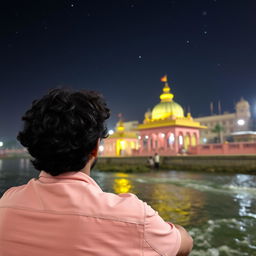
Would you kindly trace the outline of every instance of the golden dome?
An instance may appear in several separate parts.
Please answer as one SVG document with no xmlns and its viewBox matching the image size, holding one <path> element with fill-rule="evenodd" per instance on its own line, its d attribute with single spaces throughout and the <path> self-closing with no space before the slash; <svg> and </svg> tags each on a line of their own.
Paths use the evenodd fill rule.
<svg viewBox="0 0 256 256">
<path fill-rule="evenodd" d="M 179 104 L 174 101 L 173 100 L 174 95 L 171 93 L 170 92 L 170 88 L 168 85 L 167 80 L 167 76 L 166 79 L 165 85 L 163 89 L 163 93 L 160 96 L 161 102 L 154 107 L 152 111 L 152 119 L 153 121 L 158 120 L 162 120 L 172 118 L 174 119 L 178 117 L 178 118 L 182 118 L 184 117 L 184 113 L 183 109 Z"/>
<path fill-rule="evenodd" d="M 184 112 L 182 107 L 177 103 L 173 101 L 169 102 L 162 102 L 158 104 L 153 108 L 152 115 L 152 120 L 162 120 L 166 119 L 170 117 L 184 117 Z"/>
</svg>

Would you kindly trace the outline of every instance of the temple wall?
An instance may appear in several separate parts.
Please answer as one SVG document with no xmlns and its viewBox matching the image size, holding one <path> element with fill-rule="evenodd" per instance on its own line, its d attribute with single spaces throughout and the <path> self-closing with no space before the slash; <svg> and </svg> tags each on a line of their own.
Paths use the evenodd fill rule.
<svg viewBox="0 0 256 256">
<path fill-rule="evenodd" d="M 189 148 L 189 153 L 193 155 L 220 155 L 224 154 L 225 155 L 229 155 L 256 154 L 256 143 L 244 142 L 235 142 L 237 143 L 233 143 L 213 144 L 203 144 L 192 147 Z"/>
</svg>

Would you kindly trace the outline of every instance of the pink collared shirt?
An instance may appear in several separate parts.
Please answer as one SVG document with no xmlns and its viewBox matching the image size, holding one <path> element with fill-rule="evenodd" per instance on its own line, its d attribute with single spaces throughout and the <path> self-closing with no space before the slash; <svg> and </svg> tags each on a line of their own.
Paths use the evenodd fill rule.
<svg viewBox="0 0 256 256">
<path fill-rule="evenodd" d="M 152 208 L 132 194 L 117 194 L 103 192 L 92 178 L 81 172 L 70 172 L 55 177 L 41 171 L 39 179 L 31 179 L 26 185 L 10 188 L 0 200 L 0 256 L 103 256 L 153 256 L 158 255 L 175 256 L 179 249 L 181 241 L 180 234 L 173 224 L 164 222 L 162 218 Z"/>
</svg>

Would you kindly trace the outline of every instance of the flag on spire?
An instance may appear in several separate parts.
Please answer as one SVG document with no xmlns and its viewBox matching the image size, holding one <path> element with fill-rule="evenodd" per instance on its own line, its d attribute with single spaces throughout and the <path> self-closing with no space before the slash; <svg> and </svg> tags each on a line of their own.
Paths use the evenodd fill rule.
<svg viewBox="0 0 256 256">
<path fill-rule="evenodd" d="M 122 113 L 118 113 L 117 117 L 118 117 L 120 121 L 121 119 L 122 121 L 123 117 Z"/>
<path fill-rule="evenodd" d="M 161 78 L 161 82 L 167 82 L 167 75 L 166 75 Z"/>
</svg>

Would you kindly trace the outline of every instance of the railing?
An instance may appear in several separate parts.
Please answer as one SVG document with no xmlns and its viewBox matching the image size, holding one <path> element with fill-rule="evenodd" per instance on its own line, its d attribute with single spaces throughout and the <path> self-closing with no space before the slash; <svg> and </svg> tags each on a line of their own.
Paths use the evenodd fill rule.
<svg viewBox="0 0 256 256">
<path fill-rule="evenodd" d="M 200 145 L 194 146 L 189 148 L 189 153 L 195 155 L 209 155 L 224 154 L 228 155 L 237 154 L 256 154 L 256 144 L 255 142 L 249 143 L 251 142 L 238 142 L 234 143 L 213 144 Z"/>
</svg>

